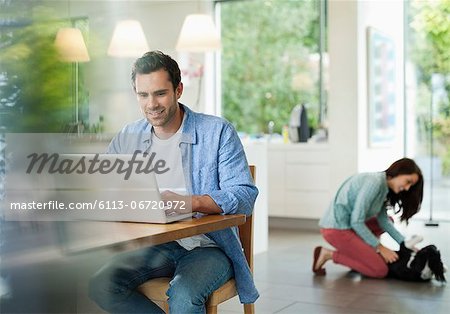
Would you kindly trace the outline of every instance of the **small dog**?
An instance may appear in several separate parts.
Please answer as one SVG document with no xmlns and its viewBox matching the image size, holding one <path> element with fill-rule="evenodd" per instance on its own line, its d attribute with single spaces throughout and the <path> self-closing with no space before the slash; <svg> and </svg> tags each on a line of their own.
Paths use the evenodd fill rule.
<svg viewBox="0 0 450 314">
<path fill-rule="evenodd" d="M 409 241 L 405 241 L 400 245 L 400 249 L 397 253 L 399 258 L 396 262 L 388 264 L 389 270 L 388 276 L 391 277 L 407 281 L 429 281 L 434 277 L 438 282 L 445 283 L 446 281 L 444 274 L 446 268 L 442 262 L 439 250 L 433 245 L 429 245 L 416 252 L 412 249 L 416 243 L 422 241 L 421 237 L 416 236 Z"/>
</svg>

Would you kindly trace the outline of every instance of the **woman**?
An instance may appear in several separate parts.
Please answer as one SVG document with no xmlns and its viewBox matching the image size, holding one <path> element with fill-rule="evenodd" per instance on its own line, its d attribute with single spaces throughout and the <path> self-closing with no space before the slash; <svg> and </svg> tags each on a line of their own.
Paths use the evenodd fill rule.
<svg viewBox="0 0 450 314">
<path fill-rule="evenodd" d="M 325 275 L 324 264 L 330 259 L 335 263 L 347 266 L 366 276 L 376 278 L 384 278 L 388 272 L 387 263 L 392 263 L 398 259 L 397 254 L 380 243 L 379 236 L 386 231 L 394 240 L 400 244 L 404 241 L 404 237 L 397 231 L 387 213 L 388 208 L 393 208 L 396 213 L 401 213 L 400 221 L 406 221 L 419 211 L 423 195 L 423 177 L 420 169 L 412 159 L 403 158 L 393 163 L 388 169 L 382 172 L 356 174 L 345 181 L 338 190 L 329 208 L 320 221 L 321 232 L 325 240 L 337 249 L 335 251 L 321 247 L 316 247 L 314 251 L 313 272 L 317 275 Z"/>
</svg>

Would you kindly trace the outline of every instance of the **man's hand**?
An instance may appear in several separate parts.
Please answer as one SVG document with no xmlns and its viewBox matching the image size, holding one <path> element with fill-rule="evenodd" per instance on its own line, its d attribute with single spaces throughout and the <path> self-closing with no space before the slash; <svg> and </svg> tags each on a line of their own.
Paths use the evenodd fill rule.
<svg viewBox="0 0 450 314">
<path fill-rule="evenodd" d="M 165 191 L 160 194 L 164 202 L 166 209 L 166 215 L 181 214 L 188 213 L 192 212 L 192 196 L 186 196 L 175 193 L 171 191 Z"/>
<path fill-rule="evenodd" d="M 382 256 L 386 263 L 392 263 L 398 260 L 399 257 L 398 256 L 396 252 L 391 250 L 380 244 L 377 247 L 377 252 Z"/>
<path fill-rule="evenodd" d="M 162 199 L 165 203 L 167 207 L 172 207 L 169 205 L 176 205 L 177 200 L 180 203 L 177 203 L 186 205 L 182 208 L 174 207 L 166 210 L 166 214 L 168 215 L 176 213 L 182 213 L 197 212 L 207 214 L 219 214 L 223 213 L 221 209 L 214 201 L 209 195 L 196 195 L 186 196 L 175 193 L 171 191 L 165 191 L 161 193 Z"/>
</svg>

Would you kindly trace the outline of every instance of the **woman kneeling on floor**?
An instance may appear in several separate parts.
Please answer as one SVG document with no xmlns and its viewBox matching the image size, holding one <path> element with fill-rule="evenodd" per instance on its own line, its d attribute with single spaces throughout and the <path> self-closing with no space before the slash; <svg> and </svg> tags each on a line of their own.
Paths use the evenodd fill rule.
<svg viewBox="0 0 450 314">
<path fill-rule="evenodd" d="M 380 234 L 387 232 L 394 240 L 400 244 L 404 241 L 404 237 L 394 226 L 387 214 L 388 208 L 394 208 L 397 213 L 401 213 L 400 220 L 408 222 L 411 217 L 419 211 L 423 196 L 423 177 L 420 169 L 412 159 L 403 158 L 394 162 L 387 170 L 380 172 L 356 174 L 347 179 L 339 188 L 329 208 L 319 223 L 324 239 L 334 247 L 335 251 L 322 247 L 316 247 L 314 251 L 313 272 L 317 275 L 325 275 L 324 263 L 332 259 L 334 263 L 344 265 L 368 277 L 379 278 L 387 277 L 389 264 L 399 259 L 397 253 L 382 245 L 379 240 Z"/>
</svg>

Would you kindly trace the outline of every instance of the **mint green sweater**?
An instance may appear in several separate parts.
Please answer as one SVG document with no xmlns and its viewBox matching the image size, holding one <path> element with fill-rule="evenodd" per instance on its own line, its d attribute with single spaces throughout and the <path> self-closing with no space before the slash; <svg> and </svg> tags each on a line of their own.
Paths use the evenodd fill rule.
<svg viewBox="0 0 450 314">
<path fill-rule="evenodd" d="M 369 229 L 365 224 L 368 219 L 376 216 L 380 227 L 390 235 L 399 244 L 404 241 L 404 237 L 397 230 L 387 215 L 387 209 L 385 205 L 388 189 L 385 172 L 377 172 L 375 173 L 363 173 L 354 175 L 349 178 L 341 185 L 336 194 L 328 209 L 319 222 L 320 228 L 347 229 L 352 229 L 367 243 L 373 247 L 375 247 L 379 244 L 379 240 Z"/>
</svg>

